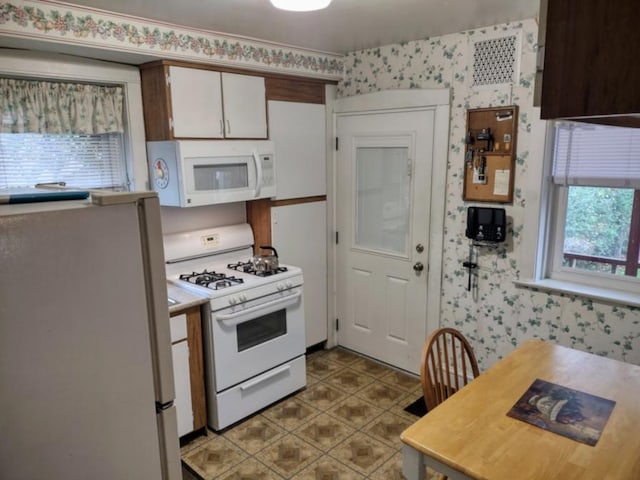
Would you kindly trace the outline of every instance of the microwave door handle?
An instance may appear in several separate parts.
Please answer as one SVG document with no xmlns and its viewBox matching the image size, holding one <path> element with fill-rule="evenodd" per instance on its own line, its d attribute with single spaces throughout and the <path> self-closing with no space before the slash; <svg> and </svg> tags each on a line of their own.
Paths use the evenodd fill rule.
<svg viewBox="0 0 640 480">
<path fill-rule="evenodd" d="M 259 197 L 262 186 L 263 178 L 263 173 L 262 166 L 258 152 L 254 150 L 253 153 L 253 157 L 255 162 L 256 168 L 256 185 L 254 197 L 257 198 Z"/>
</svg>

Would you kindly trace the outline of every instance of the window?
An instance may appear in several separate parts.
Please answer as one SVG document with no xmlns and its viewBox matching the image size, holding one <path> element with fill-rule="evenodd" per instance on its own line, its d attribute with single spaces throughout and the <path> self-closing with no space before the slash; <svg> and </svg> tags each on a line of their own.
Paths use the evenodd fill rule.
<svg viewBox="0 0 640 480">
<path fill-rule="evenodd" d="M 122 133 L 86 135 L 43 134 L 27 133 L 17 134 L 0 133 L 0 189 L 26 187 L 31 187 L 40 183 L 64 182 L 68 186 L 83 188 L 101 188 L 119 190 L 126 188 L 126 171 L 123 164 L 124 154 Z"/>
<path fill-rule="evenodd" d="M 95 125 L 79 130 L 69 130 L 66 125 L 57 132 L 50 132 L 51 123 L 36 130 L 32 128 L 15 131 L 15 124 L 8 132 L 9 123 L 15 122 L 2 104 L 7 102 L 8 88 L 0 87 L 0 135 L 9 134 L 21 135 L 27 132 L 42 135 L 71 135 L 74 144 L 87 151 L 88 145 L 95 146 L 97 141 L 109 151 L 97 159 L 110 163 L 117 155 L 119 166 L 100 174 L 101 180 L 97 183 L 89 183 L 103 189 L 111 182 L 117 190 L 121 184 L 125 190 L 145 190 L 149 189 L 141 89 L 139 69 L 134 66 L 94 60 L 48 52 L 37 52 L 20 50 L 0 49 L 0 79 L 25 80 L 50 83 L 60 89 L 65 85 L 73 85 L 75 89 L 103 88 L 112 90 L 116 93 L 112 98 L 121 100 L 99 105 L 103 120 L 98 124 L 106 127 L 95 131 Z M 52 181 L 66 181 L 69 186 L 77 183 L 79 178 L 61 179 L 55 171 L 61 165 L 57 162 L 47 162 L 46 169 L 52 169 L 57 175 L 51 175 Z M 73 167 L 83 164 L 82 171 L 86 173 L 90 171 L 87 155 L 73 159 Z M 85 115 L 95 104 L 76 110 L 77 114 Z M 0 145 L 0 149 L 9 149 L 8 139 Z M 73 101 L 73 95 L 67 95 L 65 101 Z M 109 114 L 118 110 L 123 110 L 117 116 Z M 59 153 L 58 160 L 62 161 L 65 154 Z M 34 184 L 33 179 L 26 179 L 27 184 Z M 0 168 L 0 181 L 5 174 Z M 119 119 L 114 124 L 109 118 Z M 16 105 L 15 99 L 10 99 L 12 105 Z M 114 178 L 108 180 L 113 171 Z M 62 110 L 69 111 L 68 105 Z M 88 188 L 88 183 L 81 188 Z M 29 122 L 38 120 L 30 118 Z M 47 141 L 53 141 L 50 136 Z"/>
<path fill-rule="evenodd" d="M 546 252 L 546 277 L 555 280 L 567 281 L 634 292 L 638 292 L 640 275 L 639 265 L 640 243 L 640 129 L 608 126 L 573 122 L 555 122 L 549 210 L 549 240 Z"/>
<path fill-rule="evenodd" d="M 127 183 L 123 142 L 124 127 L 123 116 L 124 97 L 122 86 L 99 85 L 24 79 L 0 78 L 0 112 L 2 121 L 0 125 L 0 188 L 29 187 L 41 183 L 62 183 L 73 187 L 123 189 Z"/>
</svg>

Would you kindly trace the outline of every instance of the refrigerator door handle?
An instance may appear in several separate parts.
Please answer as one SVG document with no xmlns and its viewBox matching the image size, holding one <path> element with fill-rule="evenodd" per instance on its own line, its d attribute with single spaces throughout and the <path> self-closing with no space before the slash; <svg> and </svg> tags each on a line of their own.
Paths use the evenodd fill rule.
<svg viewBox="0 0 640 480">
<path fill-rule="evenodd" d="M 157 415 L 157 421 L 159 438 L 160 458 L 161 458 L 162 480 L 182 480 L 182 472 L 180 454 L 179 437 L 177 427 L 177 414 L 176 407 L 172 405 L 166 409 L 162 409 Z"/>
<path fill-rule="evenodd" d="M 174 406 L 174 402 L 170 401 L 165 403 L 155 402 L 156 413 L 160 413 L 164 411 L 169 409 Z"/>
<path fill-rule="evenodd" d="M 165 404 L 175 399 L 175 392 L 171 346 L 169 314 L 167 300 L 168 296 L 167 291 L 162 231 L 159 212 L 160 208 L 158 197 L 151 197 L 138 200 L 140 208 L 139 218 L 143 256 L 145 263 L 145 278 L 149 319 L 149 326 L 154 372 L 155 398 L 158 403 Z M 150 213 L 157 208 L 157 214 Z"/>
</svg>

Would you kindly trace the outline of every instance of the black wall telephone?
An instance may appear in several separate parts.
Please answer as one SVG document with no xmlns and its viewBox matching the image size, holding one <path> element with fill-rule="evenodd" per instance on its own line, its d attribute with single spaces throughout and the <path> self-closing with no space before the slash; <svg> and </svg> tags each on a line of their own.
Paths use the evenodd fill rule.
<svg viewBox="0 0 640 480">
<path fill-rule="evenodd" d="M 474 241 L 495 242 L 504 242 L 506 235 L 506 214 L 505 209 L 501 208 L 475 207 L 468 207 L 467 218 L 466 236 Z"/>
</svg>

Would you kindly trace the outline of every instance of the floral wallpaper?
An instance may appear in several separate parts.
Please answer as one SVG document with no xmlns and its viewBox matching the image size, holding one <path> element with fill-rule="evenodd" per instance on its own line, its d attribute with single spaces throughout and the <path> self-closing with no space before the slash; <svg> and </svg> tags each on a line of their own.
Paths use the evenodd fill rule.
<svg viewBox="0 0 640 480">
<path fill-rule="evenodd" d="M 164 59 L 192 60 L 216 64 L 232 65 L 242 68 L 277 71 L 285 73 L 332 79 L 339 79 L 342 75 L 342 61 L 339 55 L 324 54 L 267 43 L 203 31 L 189 30 L 145 19 L 90 9 L 51 1 L 45 2 L 18 0 L 0 3 L 0 34 L 55 42 L 151 55 Z"/>
<path fill-rule="evenodd" d="M 537 338 L 640 365 L 640 309 L 596 302 L 584 297 L 517 288 L 512 281 L 520 275 L 519 261 L 526 202 L 524 183 L 528 173 L 531 125 L 536 119 L 532 113 L 537 33 L 536 20 L 531 20 L 349 53 L 344 60 L 344 80 L 338 84 L 338 96 L 343 97 L 389 89 L 426 88 L 449 88 L 451 92 L 451 114 L 448 162 L 443 270 L 443 293 L 440 322 L 444 326 L 451 326 L 462 331 L 472 343 L 482 369 L 486 369 L 527 339 Z M 479 272 L 477 295 L 467 291 L 467 270 L 461 266 L 469 254 L 468 242 L 464 235 L 467 203 L 462 200 L 466 109 L 506 105 L 519 104 L 517 154 L 513 205 L 504 205 L 511 222 L 509 240 L 496 250 L 482 249 L 478 260 Z M 478 89 L 472 87 L 472 43 L 499 32 L 509 33 L 521 32 L 520 72 L 518 81 L 503 87 Z"/>
</svg>

